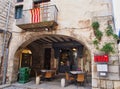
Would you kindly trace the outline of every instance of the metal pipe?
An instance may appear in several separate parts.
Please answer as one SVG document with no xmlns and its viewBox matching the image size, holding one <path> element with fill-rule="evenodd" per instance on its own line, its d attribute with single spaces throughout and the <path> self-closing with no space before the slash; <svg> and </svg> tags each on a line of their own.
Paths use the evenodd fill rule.
<svg viewBox="0 0 120 89">
<path fill-rule="evenodd" d="M 6 42 L 7 37 L 8 25 L 10 12 L 11 7 L 11 3 L 9 2 L 7 15 L 6 17 L 7 21 L 6 19 L 5 30 L 4 35 L 3 46 L 3 50 L 2 48 L 3 52 L 2 55 L 4 60 L 3 65 L 3 77 L 2 84 L 5 84 L 6 82 L 6 78 L 7 68 L 7 64 L 8 58 L 7 60 L 8 57 L 5 58 L 5 56 L 9 56 L 4 54 L 6 50 L 7 53 L 8 55 L 8 50 Z M 6 46 L 6 49 L 5 48 Z"/>
<path fill-rule="evenodd" d="M 0 68 L 0 75 L 2 73 L 1 69 L 2 69 L 3 57 L 1 56 Z M 0 29 L 0 33 L 4 33 L 4 30 Z"/>
<path fill-rule="evenodd" d="M 116 29 L 115 22 L 116 24 L 115 20 L 114 9 L 113 3 L 113 0 L 112 1 L 112 5 L 111 3 L 112 9 L 112 18 L 113 16 L 112 20 L 113 18 L 113 24 L 114 30 L 116 33 Z"/>
</svg>

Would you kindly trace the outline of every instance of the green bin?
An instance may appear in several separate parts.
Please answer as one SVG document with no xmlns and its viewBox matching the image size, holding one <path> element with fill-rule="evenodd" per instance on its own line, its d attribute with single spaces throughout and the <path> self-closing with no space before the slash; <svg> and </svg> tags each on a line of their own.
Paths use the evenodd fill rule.
<svg viewBox="0 0 120 89">
<path fill-rule="evenodd" d="M 29 74 L 30 70 L 29 67 L 23 67 L 19 69 L 19 78 L 18 82 L 21 83 L 25 83 L 29 81 Z"/>
</svg>

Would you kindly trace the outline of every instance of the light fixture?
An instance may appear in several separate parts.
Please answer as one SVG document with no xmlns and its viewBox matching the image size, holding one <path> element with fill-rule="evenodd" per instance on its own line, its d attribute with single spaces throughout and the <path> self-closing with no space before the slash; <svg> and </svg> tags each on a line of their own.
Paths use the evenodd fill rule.
<svg viewBox="0 0 120 89">
<path fill-rule="evenodd" d="M 48 28 L 45 28 L 45 31 L 48 31 Z"/>
<path fill-rule="evenodd" d="M 73 51 L 76 51 L 76 48 L 72 48 Z"/>
</svg>

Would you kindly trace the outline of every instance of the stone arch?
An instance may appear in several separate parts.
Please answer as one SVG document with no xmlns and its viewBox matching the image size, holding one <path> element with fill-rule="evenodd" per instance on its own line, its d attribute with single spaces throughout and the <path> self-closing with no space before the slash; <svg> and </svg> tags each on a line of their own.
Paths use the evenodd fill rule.
<svg viewBox="0 0 120 89">
<path fill-rule="evenodd" d="M 60 35 L 69 37 L 76 40 L 78 42 L 85 46 L 85 47 L 89 52 L 91 56 L 91 51 L 92 51 L 90 46 L 88 42 L 91 41 L 91 40 L 85 37 L 83 36 L 85 35 L 77 34 L 78 32 L 73 31 L 75 30 L 63 30 L 65 31 L 61 31 L 47 32 L 41 32 L 43 33 L 39 32 L 33 32 L 23 33 L 22 35 L 18 35 L 18 36 L 12 39 L 12 43 L 13 42 L 17 39 L 18 39 L 18 42 L 16 44 L 12 45 L 10 45 L 9 61 L 11 61 L 12 65 L 8 65 L 10 69 L 12 72 L 9 73 L 8 71 L 8 76 L 10 76 L 9 78 L 10 82 L 16 81 L 16 78 L 17 76 L 12 77 L 13 72 L 14 73 L 17 74 L 18 71 L 14 71 L 16 70 L 14 69 L 18 67 L 16 66 L 19 61 L 18 58 L 19 60 L 19 55 L 22 50 L 22 48 L 26 47 L 27 45 L 36 40 L 44 36 L 49 35 L 54 35 L 58 36 Z M 14 49 L 12 48 L 14 45 Z M 91 58 L 92 60 L 92 55 Z"/>
</svg>

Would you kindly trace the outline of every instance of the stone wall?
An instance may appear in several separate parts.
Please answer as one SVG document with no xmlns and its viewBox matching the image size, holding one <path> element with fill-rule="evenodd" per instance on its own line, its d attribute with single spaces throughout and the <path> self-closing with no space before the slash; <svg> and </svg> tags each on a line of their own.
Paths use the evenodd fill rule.
<svg viewBox="0 0 120 89">
<path fill-rule="evenodd" d="M 12 23 L 14 20 L 13 16 L 14 18 L 14 0 L 12 0 L 10 1 L 11 5 L 10 6 L 10 10 L 9 7 L 9 1 L 7 0 L 2 1 L 4 0 L 0 0 L 0 30 L 11 31 L 13 23 Z M 0 35 L 0 63 L 1 67 L 0 65 L 0 71 L 3 71 L 3 65 L 2 67 L 3 64 L 1 62 L 3 56 L 3 59 L 7 57 L 4 56 L 7 56 L 2 54 L 3 53 L 5 54 L 5 52 L 3 52 L 3 46 L 5 45 L 4 40 L 3 42 L 4 37 L 5 37 L 3 32 L 1 32 Z M 6 37 L 7 37 L 6 42 L 8 40 L 9 34 L 7 34 Z M 0 78 L 1 77 L 3 72 L 0 74 Z M 2 77 L 0 80 L 1 81 L 2 81 Z M 8 18 L 8 22 L 7 24 L 7 20 Z M 9 16 L 8 14 L 9 12 Z M 4 63 L 4 60 L 3 61 Z"/>
<path fill-rule="evenodd" d="M 104 78 L 100 78 L 97 76 L 96 63 L 94 63 L 94 54 L 97 53 L 101 53 L 97 50 L 96 50 L 92 42 L 94 42 L 93 41 L 95 37 L 93 31 L 92 27 L 91 29 L 91 24 L 94 20 L 99 21 L 100 25 L 100 29 L 103 33 L 105 29 L 109 20 L 112 20 L 111 16 L 109 16 L 112 12 L 110 0 L 75 0 L 77 1 L 73 0 L 50 0 L 52 1 L 48 4 L 55 4 L 57 7 L 59 12 L 58 15 L 58 28 L 54 31 L 49 32 L 45 31 L 41 32 L 22 32 L 23 30 L 17 27 L 13 18 L 14 17 L 14 13 L 15 12 L 11 13 L 11 17 L 10 22 L 13 22 L 14 25 L 13 26 L 12 31 L 13 35 L 10 46 L 9 51 L 9 59 L 8 64 L 9 62 L 7 74 L 10 83 L 15 81 L 17 77 L 17 70 L 14 70 L 18 65 L 15 64 L 18 63 L 19 56 L 17 55 L 16 55 L 20 47 L 23 48 L 33 41 L 40 38 L 45 34 L 46 35 L 59 35 L 68 36 L 73 38 L 77 41 L 84 45 L 88 50 L 91 56 L 92 64 L 92 85 L 93 89 L 119 89 L 120 78 L 119 73 L 120 72 L 119 67 L 118 57 L 117 52 L 117 45 L 115 46 L 116 52 L 114 55 L 110 55 L 109 70 L 108 77 Z M 32 7 L 32 0 L 28 3 L 26 1 L 28 0 L 24 0 L 24 3 L 18 3 L 21 4 L 25 4 L 24 10 L 27 9 L 31 9 Z M 111 41 L 115 43 L 115 41 L 105 36 L 105 33 L 102 39 L 100 47 L 107 41 L 111 42 Z M 14 11 L 14 1 L 13 4 L 12 10 Z M 1 27 L 4 29 L 4 28 L 2 25 Z M 12 23 L 9 24 L 10 26 Z"/>
<path fill-rule="evenodd" d="M 112 18 L 110 16 L 106 17 L 101 17 L 97 16 L 99 17 L 94 18 L 94 20 L 99 22 L 100 24 L 100 26 L 99 30 L 100 30 L 104 33 L 103 36 L 103 37 L 99 46 L 100 47 L 101 47 L 106 43 L 111 42 L 109 43 L 114 43 L 114 47 L 113 45 L 115 53 L 113 53 L 109 54 L 109 62 L 107 63 L 108 65 L 108 72 L 107 77 L 99 77 L 98 75 L 97 68 L 97 64 L 99 63 L 95 63 L 93 60 L 92 65 L 92 70 L 93 68 L 92 73 L 92 85 L 93 89 L 119 89 L 120 87 L 120 85 L 117 85 L 117 83 L 120 83 L 120 70 L 119 65 L 120 67 L 120 62 L 118 61 L 120 61 L 119 57 L 118 53 L 119 54 L 117 42 L 114 40 L 112 36 L 106 36 L 105 31 L 106 31 L 105 28 L 106 30 L 105 26 L 107 26 L 107 22 L 111 22 L 111 26 L 112 26 L 114 30 L 113 21 L 112 23 Z M 98 52 L 97 54 L 97 50 L 96 52 L 95 50 L 93 55 L 96 54 L 94 55 L 99 55 L 102 53 Z"/>
</svg>

